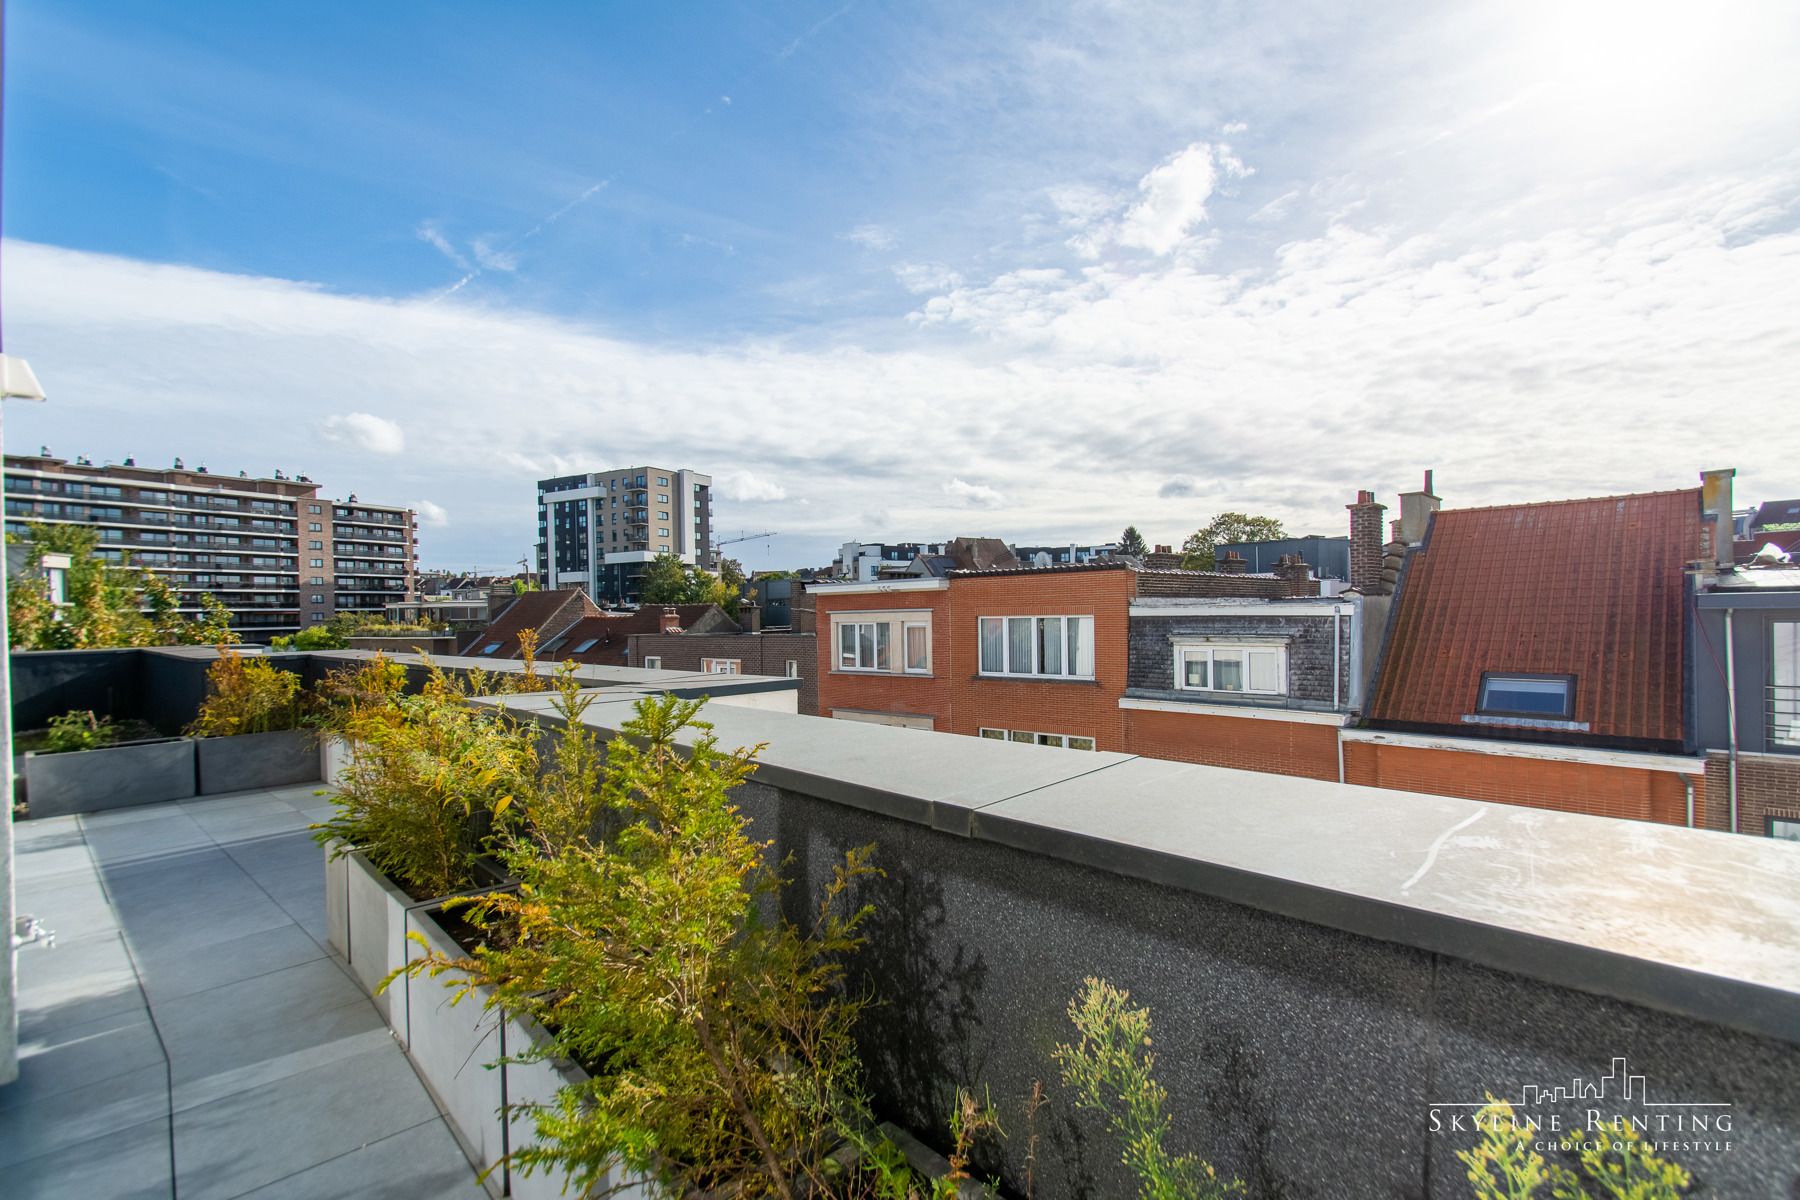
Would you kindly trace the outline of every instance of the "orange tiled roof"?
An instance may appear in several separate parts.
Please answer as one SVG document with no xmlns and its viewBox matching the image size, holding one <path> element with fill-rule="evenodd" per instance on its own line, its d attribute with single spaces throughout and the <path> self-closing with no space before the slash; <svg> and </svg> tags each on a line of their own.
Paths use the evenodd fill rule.
<svg viewBox="0 0 1800 1200">
<path fill-rule="evenodd" d="M 1685 563 L 1700 556 L 1703 538 L 1701 491 L 1679 491 L 1438 512 L 1422 545 L 1410 553 L 1368 712 L 1372 724 L 1505 738 L 1554 736 L 1558 741 L 1678 749 L 1683 733 Z M 1544 733 L 1464 721 L 1477 710 L 1484 671 L 1575 676 L 1572 721 L 1587 728 Z"/>
</svg>

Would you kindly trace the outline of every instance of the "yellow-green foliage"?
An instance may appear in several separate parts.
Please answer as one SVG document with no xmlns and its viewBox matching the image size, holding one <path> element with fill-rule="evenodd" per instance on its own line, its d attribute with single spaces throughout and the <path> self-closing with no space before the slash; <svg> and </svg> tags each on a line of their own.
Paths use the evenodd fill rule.
<svg viewBox="0 0 1800 1200">
<path fill-rule="evenodd" d="M 692 1190 L 743 1197 L 829 1195 L 842 1171 L 828 1159 L 858 1073 L 850 1033 L 861 1003 L 842 995 L 841 956 L 860 945 L 859 927 L 869 911 L 846 902 L 853 880 L 871 872 L 867 847 L 841 861 L 809 928 L 799 928 L 778 916 L 779 879 L 728 794 L 754 767 L 756 750 L 719 751 L 697 701 L 646 698 L 609 748 L 600 794 L 602 813 L 619 832 L 603 843 L 568 835 L 582 820 L 572 801 L 587 763 L 585 750 L 559 754 L 551 787 L 531 794 L 505 859 L 522 886 L 475 901 L 466 915 L 494 936 L 470 958 L 416 962 L 413 973 L 467 972 L 458 995 L 485 984 L 488 1005 L 534 1016 L 552 1032 L 553 1053 L 581 1060 L 592 1077 L 535 1112 L 541 1142 L 514 1154 L 515 1167 L 569 1170 L 582 1188 L 616 1165 L 658 1176 L 679 1196 Z"/>
<path fill-rule="evenodd" d="M 109 718 L 98 718 L 92 710 L 76 710 L 50 719 L 44 745 L 44 753 L 60 753 L 100 748 L 115 742 L 117 734 Z"/>
<path fill-rule="evenodd" d="M 1052 1053 L 1080 1108 L 1102 1113 L 1121 1147 L 1121 1161 L 1138 1177 L 1140 1200 L 1207 1200 L 1242 1193 L 1242 1182 L 1221 1180 L 1212 1166 L 1192 1154 L 1177 1154 L 1167 1147 L 1172 1120 L 1166 1110 L 1167 1091 L 1155 1081 L 1149 1009 L 1129 1007 L 1130 993 L 1090 976 L 1070 1004 L 1068 1014 L 1080 1037 L 1076 1043 L 1060 1045 Z"/>
<path fill-rule="evenodd" d="M 437 896 L 475 885 L 474 865 L 488 824 L 535 782 L 538 761 L 532 734 L 501 708 L 473 704 L 467 683 L 432 666 L 425 686 L 418 695 L 403 695 L 404 670 L 378 656 L 357 670 L 336 673 L 328 679 L 326 728 L 346 740 L 352 752 L 334 800 L 337 813 L 318 828 L 320 841 L 335 839 L 360 850 L 379 868 L 421 896 Z"/>
<path fill-rule="evenodd" d="M 218 658 L 207 672 L 209 695 L 186 730 L 190 735 L 206 737 L 226 736 L 294 729 L 301 723 L 302 711 L 299 677 L 258 658 L 246 656 L 222 647 Z"/>
<path fill-rule="evenodd" d="M 1533 1141 L 1547 1136 L 1516 1122 L 1511 1104 L 1490 1095 L 1475 1119 L 1481 1138 L 1473 1148 L 1456 1155 L 1466 1165 L 1476 1200 L 1540 1200 L 1546 1187 L 1552 1200 L 1680 1200 L 1692 1183 L 1691 1175 L 1681 1166 L 1659 1159 L 1637 1130 L 1621 1117 L 1602 1127 L 1568 1137 L 1580 1139 L 1577 1153 L 1580 1173 L 1547 1160 L 1533 1147 Z"/>
<path fill-rule="evenodd" d="M 184 644 L 236 644 L 240 638 L 230 626 L 230 611 L 210 593 L 201 593 L 203 616 L 193 621 L 179 613 L 180 597 L 162 577 L 124 562 L 114 564 L 98 556 L 99 531 L 83 526 L 32 524 L 27 538 L 7 537 L 28 546 L 25 572 L 8 578 L 7 619 L 12 648 L 26 650 L 121 647 Z M 64 604 L 53 604 L 43 560 L 45 553 L 66 554 L 71 561 L 63 576 Z"/>
</svg>

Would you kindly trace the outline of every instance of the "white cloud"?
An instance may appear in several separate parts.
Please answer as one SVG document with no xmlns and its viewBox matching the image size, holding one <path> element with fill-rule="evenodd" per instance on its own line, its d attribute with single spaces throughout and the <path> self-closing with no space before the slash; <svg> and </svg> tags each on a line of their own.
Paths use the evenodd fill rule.
<svg viewBox="0 0 1800 1200">
<path fill-rule="evenodd" d="M 1228 136 L 1238 134 L 1247 131 L 1248 127 L 1247 123 L 1240 121 L 1234 121 L 1221 126 L 1221 133 Z"/>
<path fill-rule="evenodd" d="M 748 471 L 731 471 L 716 477 L 715 486 L 717 494 L 724 499 L 742 502 L 776 502 L 788 499 L 787 489 L 772 480 Z"/>
<path fill-rule="evenodd" d="M 419 499 L 412 502 L 411 506 L 415 511 L 419 525 L 424 528 L 446 528 L 449 524 L 448 512 L 441 506 L 430 500 Z"/>
<path fill-rule="evenodd" d="M 875 251 L 885 251 L 893 248 L 898 244 L 896 238 L 891 232 L 879 225 L 873 223 L 860 225 L 842 235 L 846 239 L 868 250 Z"/>
<path fill-rule="evenodd" d="M 486 238 L 477 238 L 471 244 L 471 248 L 477 262 L 486 269 L 512 273 L 517 270 L 519 258 L 514 250 L 494 248 Z"/>
<path fill-rule="evenodd" d="M 1253 173 L 1226 144 L 1193 143 L 1158 164 L 1140 179 L 1134 195 L 1114 195 L 1086 184 L 1064 185 L 1048 189 L 1047 195 L 1058 214 L 1061 225 L 1072 232 L 1066 244 L 1084 258 L 1098 258 L 1111 246 L 1132 247 L 1165 257 L 1188 241 L 1208 218 L 1208 203 L 1223 179 L 1241 179 Z"/>
<path fill-rule="evenodd" d="M 439 251 L 451 263 L 462 269 L 468 269 L 470 264 L 466 257 L 461 254 L 444 234 L 436 222 L 428 221 L 421 223 L 415 230 L 416 236 Z"/>
<path fill-rule="evenodd" d="M 1207 216 L 1206 205 L 1218 183 L 1220 172 L 1243 174 L 1243 166 L 1222 147 L 1215 158 L 1215 147 L 1205 143 L 1195 143 L 1180 151 L 1145 175 L 1138 185 L 1139 199 L 1121 220 L 1116 238 L 1120 243 L 1145 249 L 1164 256 L 1181 243 Z"/>
<path fill-rule="evenodd" d="M 969 483 L 960 478 L 955 478 L 943 484 L 942 491 L 947 497 L 964 505 L 974 507 L 996 507 L 1004 502 L 1003 496 L 995 489 L 986 485 Z"/>
<path fill-rule="evenodd" d="M 357 446 L 371 453 L 390 456 L 402 454 L 407 446 L 403 429 L 391 420 L 370 413 L 354 412 L 327 418 L 324 425 L 325 436 L 332 441 Z"/>
<path fill-rule="evenodd" d="M 963 275 L 941 263 L 900 263 L 892 268 L 895 277 L 908 291 L 918 294 L 941 291 L 945 289 L 960 286 L 963 282 Z"/>
</svg>

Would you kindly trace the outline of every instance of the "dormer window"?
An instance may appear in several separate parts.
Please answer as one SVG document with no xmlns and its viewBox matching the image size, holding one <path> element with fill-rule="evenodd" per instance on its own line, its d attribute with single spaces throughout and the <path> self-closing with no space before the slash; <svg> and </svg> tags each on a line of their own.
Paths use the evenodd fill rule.
<svg viewBox="0 0 1800 1200">
<path fill-rule="evenodd" d="M 1574 677 L 1569 675 L 1507 674 L 1483 673 L 1481 682 L 1478 712 L 1488 715 L 1560 720 L 1571 720 L 1574 685 Z"/>
</svg>

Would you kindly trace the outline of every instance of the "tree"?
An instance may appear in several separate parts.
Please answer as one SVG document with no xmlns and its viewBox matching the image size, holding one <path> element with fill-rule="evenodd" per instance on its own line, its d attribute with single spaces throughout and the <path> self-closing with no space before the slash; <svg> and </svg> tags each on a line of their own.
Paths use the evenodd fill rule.
<svg viewBox="0 0 1800 1200">
<path fill-rule="evenodd" d="M 1118 553 L 1135 557 L 1141 557 L 1148 553 L 1148 547 L 1144 539 L 1134 525 L 1128 525 L 1119 539 Z"/>
<path fill-rule="evenodd" d="M 1183 556 L 1181 566 L 1187 569 L 1210 570 L 1215 569 L 1215 550 L 1222 543 L 1273 540 L 1287 536 L 1279 519 L 1232 511 L 1221 513 L 1186 539 L 1182 546 Z"/>
<path fill-rule="evenodd" d="M 535 579 L 516 578 L 511 581 L 511 590 L 515 596 L 541 590 L 540 586 Z"/>
<path fill-rule="evenodd" d="M 675 604 L 689 602 L 691 581 L 687 566 L 675 554 L 663 553 L 654 557 L 647 565 L 639 583 L 640 602 L 648 604 Z"/>
<path fill-rule="evenodd" d="M 26 540 L 29 547 L 25 573 L 9 578 L 7 616 L 12 646 L 23 650 L 116 647 L 179 644 L 235 644 L 240 638 L 230 625 L 231 611 L 209 593 L 202 593 L 203 616 L 196 621 L 180 615 L 180 596 L 163 578 L 123 561 L 112 564 L 98 553 L 99 531 L 83 526 L 33 524 Z M 70 563 L 63 573 L 62 603 L 53 602 L 44 559 L 49 554 L 66 555 Z"/>
</svg>

